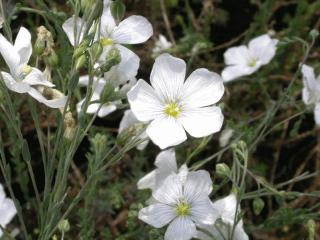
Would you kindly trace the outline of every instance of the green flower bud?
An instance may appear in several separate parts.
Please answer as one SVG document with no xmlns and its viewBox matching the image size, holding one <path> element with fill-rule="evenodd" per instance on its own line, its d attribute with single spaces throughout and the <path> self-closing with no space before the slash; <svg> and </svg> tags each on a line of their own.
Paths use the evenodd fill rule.
<svg viewBox="0 0 320 240">
<path fill-rule="evenodd" d="M 69 220 L 64 219 L 60 221 L 58 225 L 58 229 L 62 232 L 68 232 L 70 229 L 70 225 L 68 221 Z"/>
<path fill-rule="evenodd" d="M 34 53 L 35 51 L 36 55 L 41 56 L 44 52 L 46 48 L 46 44 L 45 40 L 41 39 L 38 38 L 35 43 L 34 46 Z"/>
<path fill-rule="evenodd" d="M 84 15 L 84 18 L 87 20 L 93 20 L 101 16 L 103 9 L 103 1 L 101 0 L 81 0 L 81 9 Z"/>
<path fill-rule="evenodd" d="M 114 66 L 120 63 L 121 59 L 120 51 L 116 48 L 112 48 L 108 53 L 106 58 L 106 62 L 100 66 L 100 68 L 103 72 L 107 72 Z"/>
<path fill-rule="evenodd" d="M 255 198 L 253 201 L 253 208 L 255 215 L 259 215 L 263 209 L 265 205 L 264 201 L 260 198 Z"/>
<path fill-rule="evenodd" d="M 58 65 L 59 61 L 58 55 L 53 51 L 51 51 L 51 53 L 47 56 L 45 58 L 46 63 L 50 66 L 53 67 Z"/>
<path fill-rule="evenodd" d="M 87 49 L 88 48 L 90 43 L 90 39 L 88 38 L 83 39 L 82 41 L 77 47 L 74 51 L 73 56 L 74 60 L 75 59 L 79 57 L 84 54 Z"/>
<path fill-rule="evenodd" d="M 75 69 L 78 71 L 86 65 L 87 61 L 86 55 L 84 54 L 82 55 L 76 59 L 75 65 Z"/>
<path fill-rule="evenodd" d="M 221 177 L 229 177 L 231 175 L 231 171 L 229 167 L 224 163 L 218 163 L 220 164 L 216 164 L 216 174 Z"/>
<path fill-rule="evenodd" d="M 95 44 L 94 42 L 90 48 L 90 51 L 91 55 L 94 60 L 94 61 L 98 60 L 102 53 L 103 49 L 103 47 L 101 43 L 99 42 L 95 42 Z"/>
<path fill-rule="evenodd" d="M 126 7 L 121 0 L 114 0 L 116 1 L 112 2 L 110 7 L 112 15 L 116 21 L 121 21 L 121 18 L 122 20 L 125 14 L 126 8 Z"/>
<path fill-rule="evenodd" d="M 309 34 L 311 37 L 315 39 L 316 38 L 319 36 L 319 31 L 316 29 L 312 29 Z"/>
<path fill-rule="evenodd" d="M 101 95 L 101 102 L 104 103 L 112 102 L 112 101 L 116 100 L 116 95 L 114 86 L 110 83 L 106 83 L 106 84 Z"/>
<path fill-rule="evenodd" d="M 307 223 L 308 235 L 309 235 L 308 238 L 309 240 L 313 240 L 316 239 L 316 224 L 314 220 L 313 219 L 309 219 Z"/>
</svg>

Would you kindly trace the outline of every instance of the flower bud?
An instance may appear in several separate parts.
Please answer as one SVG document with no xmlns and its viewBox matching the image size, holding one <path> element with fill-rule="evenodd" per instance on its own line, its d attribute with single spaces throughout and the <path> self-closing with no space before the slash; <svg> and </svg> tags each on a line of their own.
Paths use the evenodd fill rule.
<svg viewBox="0 0 320 240">
<path fill-rule="evenodd" d="M 309 219 L 307 223 L 308 237 L 309 240 L 313 240 L 316 239 L 316 224 L 314 220 L 313 219 Z"/>
<path fill-rule="evenodd" d="M 103 50 L 103 47 L 101 43 L 100 42 L 97 42 L 93 43 L 89 50 L 94 61 L 97 61 L 101 55 Z"/>
<path fill-rule="evenodd" d="M 121 59 L 120 51 L 116 48 L 112 48 L 108 53 L 106 58 L 106 62 L 100 66 L 100 68 L 103 72 L 107 72 L 114 66 L 120 63 Z"/>
<path fill-rule="evenodd" d="M 120 0 L 114 0 L 116 1 L 112 2 L 110 7 L 112 15 L 116 21 L 121 21 L 125 14 L 126 8 L 125 4 Z"/>
<path fill-rule="evenodd" d="M 78 71 L 85 66 L 87 62 L 86 55 L 84 54 L 82 55 L 76 59 L 75 65 L 75 69 Z"/>
<path fill-rule="evenodd" d="M 74 60 L 75 59 L 79 57 L 84 54 L 87 49 L 88 48 L 90 43 L 90 39 L 88 38 L 83 39 L 82 41 L 77 47 L 74 51 L 73 56 Z"/>
<path fill-rule="evenodd" d="M 81 9 L 83 12 L 84 18 L 87 20 L 91 21 L 101 16 L 103 9 L 103 1 L 101 0 L 81 0 Z"/>
<path fill-rule="evenodd" d="M 68 221 L 69 220 L 64 219 L 60 221 L 58 225 L 58 229 L 62 232 L 68 232 L 70 229 L 70 225 Z"/>
<path fill-rule="evenodd" d="M 110 83 L 108 81 L 105 86 L 101 95 L 101 102 L 104 103 L 112 102 L 112 101 L 116 100 L 117 96 L 117 94 L 116 94 L 114 86 Z"/>
<path fill-rule="evenodd" d="M 51 51 L 51 53 L 47 56 L 45 58 L 46 63 L 50 66 L 53 67 L 58 65 L 59 61 L 58 55 L 54 52 L 56 51 Z"/>
<path fill-rule="evenodd" d="M 319 36 L 319 31 L 316 29 L 312 29 L 309 34 L 311 37 L 315 39 L 316 38 Z"/>
<path fill-rule="evenodd" d="M 255 198 L 253 201 L 253 208 L 255 215 L 259 215 L 263 209 L 265 205 L 264 201 L 260 198 Z"/>
<path fill-rule="evenodd" d="M 46 44 L 45 40 L 41 39 L 38 38 L 35 43 L 34 46 L 34 53 L 35 51 L 36 55 L 41 56 L 44 52 L 46 48 Z"/>
<path fill-rule="evenodd" d="M 229 177 L 231 173 L 231 171 L 229 167 L 224 163 L 218 163 L 220 164 L 216 164 L 216 174 L 221 177 Z"/>
</svg>

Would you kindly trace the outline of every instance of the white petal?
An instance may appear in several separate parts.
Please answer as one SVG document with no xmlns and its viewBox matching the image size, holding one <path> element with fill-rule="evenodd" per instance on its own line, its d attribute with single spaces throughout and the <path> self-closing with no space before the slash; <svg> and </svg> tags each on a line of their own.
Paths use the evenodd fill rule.
<svg viewBox="0 0 320 240">
<path fill-rule="evenodd" d="M 212 181 L 208 172 L 204 170 L 200 170 L 195 172 L 190 172 L 187 176 L 187 178 L 184 187 L 184 196 L 188 199 L 189 203 L 197 200 L 199 196 L 205 195 L 207 196 L 211 193 L 212 189 Z"/>
<path fill-rule="evenodd" d="M 156 58 L 151 74 L 150 79 L 151 83 L 158 95 L 162 97 L 167 103 L 173 101 L 177 101 L 181 93 L 186 72 L 186 64 L 182 59 L 176 58 L 166 53 Z"/>
<path fill-rule="evenodd" d="M 130 127 L 139 122 L 131 110 L 126 110 L 124 113 L 124 115 L 121 121 L 120 122 L 120 123 L 118 131 L 119 134 Z"/>
<path fill-rule="evenodd" d="M 133 15 L 125 19 L 116 27 L 114 29 L 111 35 L 111 37 L 116 43 L 125 44 L 135 44 L 142 43 L 148 40 L 153 34 L 153 30 L 152 26 L 148 20 L 145 17 Z"/>
<path fill-rule="evenodd" d="M 176 204 L 180 198 L 181 198 L 183 193 L 183 189 L 182 188 L 183 184 L 177 174 L 171 174 L 166 178 L 160 186 L 153 191 L 152 196 L 159 202 L 170 205 Z"/>
<path fill-rule="evenodd" d="M 227 82 L 234 80 L 237 78 L 244 76 L 249 75 L 256 71 L 258 65 L 255 67 L 250 67 L 246 65 L 235 65 L 233 66 L 225 67 L 221 74 L 224 81 Z"/>
<path fill-rule="evenodd" d="M 235 195 L 234 194 L 230 194 L 230 195 L 219 200 L 214 202 L 212 206 L 213 207 L 215 212 L 220 215 L 221 218 L 229 222 L 233 222 L 235 218 L 235 214 L 237 205 L 237 200 Z"/>
<path fill-rule="evenodd" d="M 194 109 L 186 110 L 183 114 L 178 120 L 183 126 L 186 131 L 192 136 L 198 138 L 208 136 L 219 131 L 222 127 L 224 118 L 220 108 L 215 106 L 207 107 Z"/>
<path fill-rule="evenodd" d="M 31 89 L 28 92 L 28 94 L 34 98 L 41 103 L 42 103 L 51 108 L 61 108 L 65 107 L 66 101 L 67 101 L 67 97 L 66 96 L 62 97 L 63 98 L 49 100 L 44 97 L 40 92 L 33 88 L 29 88 Z"/>
<path fill-rule="evenodd" d="M 265 34 L 253 39 L 249 42 L 249 50 L 251 54 L 251 55 L 255 57 L 261 61 L 263 65 L 268 64 L 274 56 L 276 52 L 276 46 L 279 40 L 273 39 L 272 40 L 268 34 Z"/>
<path fill-rule="evenodd" d="M 206 69 L 202 68 L 203 69 L 198 69 L 193 72 L 188 78 L 185 83 L 183 87 L 183 94 L 182 99 L 185 104 L 189 107 L 202 107 L 211 105 L 216 103 L 220 100 L 224 93 L 224 87 L 222 78 L 218 74 L 211 72 Z"/>
<path fill-rule="evenodd" d="M 109 36 L 112 32 L 116 26 L 116 23 L 111 13 L 110 6 L 110 1 L 105 1 L 104 4 L 103 12 L 101 18 L 101 22 L 100 31 L 102 36 L 108 38 L 109 38 Z"/>
<path fill-rule="evenodd" d="M 316 104 L 314 112 L 315 121 L 318 127 L 319 125 L 320 127 L 320 102 Z"/>
<path fill-rule="evenodd" d="M 302 65 L 302 69 L 301 70 L 303 75 L 304 85 L 303 91 L 302 98 L 305 104 L 310 105 L 308 104 L 313 104 L 320 100 L 320 81 L 316 79 L 315 75 L 314 70 L 313 68 L 307 65 Z"/>
<path fill-rule="evenodd" d="M 212 204 L 207 194 L 202 194 L 193 201 L 191 205 L 191 216 L 192 220 L 199 224 L 214 224 L 217 219 L 218 219 L 219 215 L 215 212 L 214 211 L 212 207 Z"/>
<path fill-rule="evenodd" d="M 65 21 L 62 26 L 62 27 L 68 38 L 72 46 L 78 45 L 82 40 L 84 35 L 84 31 L 85 31 L 87 26 L 84 20 L 83 20 L 79 17 L 73 16 Z"/>
<path fill-rule="evenodd" d="M 102 118 L 110 114 L 115 111 L 116 111 L 117 108 L 115 104 L 111 103 L 109 104 L 105 104 L 103 105 L 98 113 L 98 117 Z"/>
<path fill-rule="evenodd" d="M 152 171 L 140 179 L 137 184 L 138 189 L 149 189 L 147 188 L 153 189 L 156 183 L 156 171 L 154 171 L 156 170 Z"/>
<path fill-rule="evenodd" d="M 0 35 L 0 52 L 3 58 L 7 64 L 9 68 L 11 73 L 15 73 L 16 72 L 18 67 L 19 67 L 20 61 L 20 57 L 17 51 L 11 43 L 1 34 Z"/>
<path fill-rule="evenodd" d="M 7 198 L 5 198 L 0 204 L 0 225 L 2 225 L 4 227 L 11 221 L 16 214 L 17 212 L 14 203 L 11 199 Z"/>
<path fill-rule="evenodd" d="M 239 47 L 234 47 L 227 49 L 227 50 L 224 54 L 224 60 L 226 65 L 245 65 L 247 64 L 247 60 L 250 58 L 250 54 L 248 48 L 245 46 L 237 46 Z"/>
<path fill-rule="evenodd" d="M 139 121 L 148 121 L 162 115 L 164 106 L 152 87 L 143 80 L 139 80 L 135 86 L 129 91 L 127 95 L 130 106 L 132 111 L 136 117 Z"/>
<path fill-rule="evenodd" d="M 30 89 L 30 85 L 23 82 L 18 82 L 14 80 L 12 76 L 8 73 L 4 72 L 1 72 L 4 82 L 8 89 L 10 89 L 12 91 L 19 93 L 25 93 L 29 91 Z"/>
<path fill-rule="evenodd" d="M 156 228 L 160 228 L 166 225 L 175 218 L 176 214 L 175 216 L 174 208 L 171 206 L 160 203 L 156 203 L 140 210 L 139 213 L 139 219 L 143 221 Z"/>
<path fill-rule="evenodd" d="M 28 63 L 29 60 L 32 53 L 31 35 L 29 31 L 26 28 L 22 27 L 21 27 L 16 38 L 14 45 L 14 47 L 20 56 L 20 65 L 24 65 Z"/>
<path fill-rule="evenodd" d="M 31 72 L 31 73 L 28 74 L 22 82 L 31 85 L 38 85 L 50 87 L 54 87 L 55 85 L 50 82 L 49 81 L 45 79 L 44 75 L 39 69 L 35 68 L 33 68 Z"/>
<path fill-rule="evenodd" d="M 172 146 L 178 145 L 179 144 L 185 141 L 187 138 L 185 131 L 180 123 L 173 118 L 169 117 L 161 117 L 152 121 L 150 125 L 148 126 L 146 131 L 151 140 L 162 149 Z"/>
<path fill-rule="evenodd" d="M 2 184 L 0 184 L 0 203 L 3 202 L 6 197 L 5 191 L 4 190 L 4 186 L 3 188 Z"/>
<path fill-rule="evenodd" d="M 104 74 L 105 79 L 107 79 L 111 80 L 119 85 L 124 83 L 130 79 L 135 77 L 137 74 L 140 62 L 140 60 L 138 56 L 133 52 L 127 48 L 118 44 L 115 46 L 119 49 L 121 57 L 121 62 L 117 65 L 112 67 L 109 71 Z"/>
<path fill-rule="evenodd" d="M 165 240 L 190 240 L 196 233 L 196 227 L 195 225 L 190 218 L 186 217 L 179 217 L 175 219 L 168 227 L 165 234 Z"/>
<path fill-rule="evenodd" d="M 172 149 L 165 150 L 160 152 L 157 156 L 155 162 L 155 166 L 156 166 L 163 171 L 172 172 L 177 172 L 177 168 L 176 157 L 174 148 L 170 148 Z"/>
</svg>

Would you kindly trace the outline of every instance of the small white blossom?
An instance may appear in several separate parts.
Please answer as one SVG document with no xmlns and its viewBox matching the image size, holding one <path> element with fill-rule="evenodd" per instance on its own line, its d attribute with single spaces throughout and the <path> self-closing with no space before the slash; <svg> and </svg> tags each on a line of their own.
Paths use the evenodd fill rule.
<svg viewBox="0 0 320 240">
<path fill-rule="evenodd" d="M 224 59 L 227 66 L 222 72 L 222 76 L 223 80 L 227 82 L 243 76 L 249 75 L 257 71 L 260 67 L 269 63 L 275 55 L 276 51 L 276 46 L 279 40 L 270 38 L 269 34 L 265 34 L 253 39 L 249 42 L 248 47 L 244 45 L 236 47 L 229 48 L 224 54 Z"/>
<path fill-rule="evenodd" d="M 234 133 L 234 130 L 229 128 L 222 130 L 219 140 L 219 144 L 221 148 L 222 146 L 222 148 L 226 146 L 227 146 L 227 145 L 230 141 Z"/>
<path fill-rule="evenodd" d="M 126 110 L 122 119 L 121 119 L 118 131 L 119 135 L 120 134 L 124 131 L 132 127 L 137 126 L 138 126 L 140 122 L 137 119 L 134 115 L 131 110 Z M 139 138 L 142 139 L 148 139 L 138 145 L 137 148 L 139 150 L 144 150 L 149 142 L 148 137 L 145 131 L 144 131 L 140 134 Z"/>
<path fill-rule="evenodd" d="M 185 179 L 181 178 L 178 174 L 173 173 L 166 178 L 160 186 L 153 191 L 152 196 L 154 200 L 149 206 L 140 210 L 139 215 L 139 219 L 147 223 L 156 228 L 161 228 L 168 224 L 169 224 L 164 237 L 165 240 L 190 240 L 196 233 L 196 225 L 203 224 L 214 224 L 217 217 L 212 209 L 212 204 L 209 198 L 209 195 L 212 190 L 212 182 L 208 173 L 208 172 L 200 170 L 195 172 L 190 172 Z"/>
<path fill-rule="evenodd" d="M 7 224 L 11 221 L 16 214 L 17 212 L 14 203 L 11 199 L 7 198 L 2 185 L 0 183 L 0 225 L 4 228 L 5 228 Z M 0 239 L 3 234 L 3 233 L 0 227 Z"/>
<path fill-rule="evenodd" d="M 223 82 L 220 76 L 203 68 L 195 70 L 184 82 L 186 71 L 186 64 L 182 59 L 176 58 L 168 54 L 163 54 L 156 58 L 150 77 L 152 87 L 143 80 L 139 80 L 137 84 L 129 91 L 127 95 L 132 111 L 139 121 L 146 122 L 151 121 L 146 130 L 150 139 L 162 149 L 182 143 L 187 139 L 186 131 L 192 136 L 197 138 L 204 137 L 219 131 L 223 123 L 223 116 L 220 108 L 212 105 L 218 102 L 224 94 L 224 89 Z"/>
<path fill-rule="evenodd" d="M 302 65 L 302 70 L 304 86 L 302 94 L 303 102 L 307 105 L 314 105 L 314 113 L 315 121 L 318 126 L 320 126 L 320 75 L 317 79 L 316 77 L 313 68 L 307 65 Z"/>
<path fill-rule="evenodd" d="M 106 81 L 105 78 L 94 78 L 92 89 L 93 87 L 93 93 L 90 102 L 96 102 L 89 104 L 86 114 L 94 114 L 99 110 L 97 116 L 101 118 L 105 117 L 113 112 L 117 109 L 117 104 L 121 103 L 121 101 L 116 101 L 103 104 L 100 108 L 101 103 L 100 102 L 101 95 L 103 92 L 104 88 L 107 83 L 107 79 Z M 123 93 L 125 95 L 130 88 L 136 83 L 136 80 L 137 79 L 133 78 L 123 85 L 115 87 L 115 91 Z M 79 79 L 79 85 L 84 86 L 88 86 L 89 84 L 89 77 L 90 76 L 86 75 L 85 76 L 81 76 Z M 86 99 L 82 99 L 77 105 L 77 112 L 80 113 L 83 105 Z"/>
<path fill-rule="evenodd" d="M 172 43 L 169 41 L 167 39 L 164 35 L 160 34 L 159 33 L 159 37 L 158 39 L 155 43 L 155 45 L 152 51 L 153 51 L 153 54 L 159 54 L 165 51 L 166 50 L 170 49 L 172 47 Z"/>
<path fill-rule="evenodd" d="M 214 225 L 199 225 L 199 228 L 205 230 L 203 231 L 199 230 L 195 237 L 202 240 L 210 240 L 214 239 L 219 240 L 223 240 L 227 239 L 234 240 L 247 240 L 249 239 L 243 228 L 243 221 L 241 220 L 236 223 L 234 230 L 233 236 L 231 239 L 232 232 L 235 222 L 235 217 L 237 205 L 237 201 L 236 197 L 232 192 L 232 194 L 213 203 L 213 211 L 218 214 L 218 218 Z M 238 215 L 240 211 L 238 208 Z"/>
<path fill-rule="evenodd" d="M 174 173 L 178 174 L 182 177 L 184 177 L 187 173 L 188 175 L 188 169 L 186 165 L 182 165 L 178 171 L 176 160 L 175 150 L 173 149 L 169 149 L 159 153 L 157 156 L 154 164 L 157 168 L 140 179 L 137 184 L 139 190 L 140 189 L 146 189 L 148 188 L 152 190 L 155 190 L 161 186 L 166 178 L 171 174 Z"/>
<path fill-rule="evenodd" d="M 1 33 L 0 36 L 0 52 L 5 61 L 9 67 L 10 73 L 5 72 L 1 72 L 2 77 L 7 88 L 14 92 L 21 93 L 27 93 L 38 101 L 52 108 L 61 108 L 65 106 L 66 102 L 66 97 L 64 96 L 60 98 L 51 100 L 46 99 L 38 90 L 37 87 L 54 87 L 55 85 L 45 79 L 44 75 L 39 69 L 29 66 L 28 63 L 32 53 L 31 35 L 29 31 L 25 28 L 21 27 L 19 31 L 13 46 Z"/>
<path fill-rule="evenodd" d="M 112 67 L 108 74 L 109 74 L 108 79 L 112 77 L 121 82 L 132 78 L 136 76 L 139 66 L 140 59 L 135 53 L 121 45 L 124 44 L 138 44 L 146 41 L 153 35 L 153 29 L 149 21 L 145 17 L 134 15 L 129 17 L 117 24 L 111 13 L 109 1 L 104 0 L 104 6 L 103 13 L 101 17 L 100 28 L 100 32 L 96 34 L 96 39 L 99 35 L 99 40 L 103 46 L 103 52 L 100 58 L 100 63 L 104 62 L 109 51 L 115 47 L 120 51 L 121 61 L 118 65 Z M 65 21 L 62 27 L 67 35 L 70 42 L 73 46 L 77 46 L 82 40 L 84 36 L 84 32 L 87 27 L 87 23 L 79 17 L 73 16 Z"/>
</svg>

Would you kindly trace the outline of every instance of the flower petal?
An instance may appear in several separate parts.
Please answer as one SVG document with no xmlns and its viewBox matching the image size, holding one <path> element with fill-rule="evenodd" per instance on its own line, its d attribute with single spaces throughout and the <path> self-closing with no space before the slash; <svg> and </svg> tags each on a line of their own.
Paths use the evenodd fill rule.
<svg viewBox="0 0 320 240">
<path fill-rule="evenodd" d="M 109 38 L 110 35 L 116 26 L 116 23 L 111 13 L 110 6 L 110 1 L 104 1 L 104 5 L 103 12 L 101 18 L 101 24 L 100 28 L 101 34 L 103 37 Z"/>
<path fill-rule="evenodd" d="M 152 121 L 151 124 L 147 127 L 146 131 L 151 140 L 162 149 L 172 146 L 178 145 L 179 144 L 185 141 L 187 138 L 185 131 L 182 126 L 178 121 L 173 118 L 169 117 L 161 117 Z"/>
<path fill-rule="evenodd" d="M 139 122 L 131 110 L 126 110 L 122 119 L 121 119 L 118 131 L 119 134 L 130 127 Z"/>
<path fill-rule="evenodd" d="M 31 35 L 29 31 L 26 28 L 22 27 L 21 27 L 17 35 L 14 45 L 14 47 L 18 53 L 20 57 L 20 65 L 26 65 L 28 62 L 32 53 Z"/>
<path fill-rule="evenodd" d="M 87 26 L 86 22 L 82 19 L 80 17 L 72 16 L 72 17 L 68 19 L 63 23 L 62 27 L 68 38 L 72 46 L 76 46 L 77 45 L 82 41 L 84 34 L 84 32 Z"/>
<path fill-rule="evenodd" d="M 248 45 L 251 55 L 255 57 L 260 60 L 263 65 L 268 64 L 274 56 L 276 52 L 276 46 L 279 40 L 275 39 L 271 39 L 269 35 L 268 34 L 264 34 L 251 40 Z"/>
<path fill-rule="evenodd" d="M 43 74 L 40 70 L 36 68 L 32 68 L 32 69 L 31 73 L 28 74 L 22 82 L 25 83 L 29 85 L 38 85 L 50 87 L 52 87 L 56 86 L 47 80 L 45 78 Z"/>
<path fill-rule="evenodd" d="M 137 184 L 138 189 L 153 189 L 154 185 L 155 187 L 156 179 L 156 171 L 154 171 L 156 170 L 152 171 L 140 179 Z"/>
<path fill-rule="evenodd" d="M 317 103 L 315 107 L 314 113 L 315 121 L 318 127 L 319 125 L 320 127 L 320 103 Z"/>
<path fill-rule="evenodd" d="M 219 216 L 214 210 L 212 206 L 212 203 L 209 198 L 207 194 L 202 194 L 193 201 L 191 205 L 191 216 L 192 220 L 196 222 L 198 224 L 211 224 L 213 225 L 218 218 Z"/>
<path fill-rule="evenodd" d="M 15 207 L 14 203 L 11 199 L 7 198 L 6 198 L 1 202 L 0 207 L 0 225 L 4 226 L 3 227 L 9 223 L 13 218 L 16 215 L 17 211 Z"/>
<path fill-rule="evenodd" d="M 205 195 L 207 196 L 211 193 L 212 189 L 212 181 L 208 172 L 204 170 L 198 170 L 200 171 L 190 172 L 187 176 L 187 178 L 184 187 L 184 194 L 186 198 L 187 198 L 189 202 L 192 202 L 197 200 L 199 196 Z"/>
<path fill-rule="evenodd" d="M 313 68 L 309 66 L 304 64 L 301 70 L 303 75 L 304 85 L 302 97 L 304 103 L 307 105 L 316 103 L 320 98 L 319 94 L 320 90 L 320 81 L 316 79 L 315 75 L 314 70 Z"/>
<path fill-rule="evenodd" d="M 249 49 L 245 46 L 238 46 L 236 47 L 232 47 L 228 49 L 227 50 L 224 54 L 224 60 L 226 65 L 246 65 L 247 63 L 247 61 L 250 57 Z"/>
<path fill-rule="evenodd" d="M 176 215 L 172 206 L 167 205 L 160 203 L 155 203 L 153 204 L 140 210 L 138 218 L 143 221 L 156 228 L 160 228 L 166 225 L 175 218 Z"/>
<path fill-rule="evenodd" d="M 234 194 L 230 194 L 230 195 L 214 202 L 212 206 L 214 210 L 224 221 L 233 222 L 234 222 L 237 204 L 237 200 L 235 195 Z"/>
<path fill-rule="evenodd" d="M 177 101 L 178 100 L 182 90 L 186 72 L 186 66 L 185 62 L 181 59 L 173 57 L 169 54 L 165 53 L 156 58 L 151 74 L 150 78 L 151 84 L 154 88 L 158 95 L 162 97 L 166 103 L 173 101 Z"/>
<path fill-rule="evenodd" d="M 153 34 L 153 29 L 151 24 L 145 17 L 134 15 L 133 15 L 129 17 L 120 22 L 120 24 L 116 27 L 114 29 L 111 35 L 111 39 L 113 39 L 116 43 L 125 44 L 135 44 L 142 43 L 148 40 Z"/>
<path fill-rule="evenodd" d="M 171 223 L 170 224 L 167 229 L 165 235 L 165 240 L 190 240 L 196 233 L 196 227 L 195 225 L 190 218 L 186 217 L 178 217 Z"/>
<path fill-rule="evenodd" d="M 65 107 L 67 99 L 67 97 L 65 96 L 61 98 L 49 100 L 44 97 L 40 92 L 33 88 L 29 88 L 31 89 L 28 92 L 28 94 L 34 98 L 41 103 L 42 103 L 51 108 L 61 108 Z"/>
<path fill-rule="evenodd" d="M 1 34 L 0 35 L 0 52 L 2 56 L 9 68 L 11 73 L 13 73 L 17 72 L 17 68 L 19 67 L 20 61 L 20 57 L 17 51 L 11 43 Z"/>
<path fill-rule="evenodd" d="M 4 82 L 8 89 L 10 89 L 12 91 L 19 93 L 25 93 L 29 91 L 30 90 L 30 86 L 27 84 L 23 82 L 19 82 L 15 81 L 13 77 L 8 73 L 4 72 L 1 72 Z"/>
<path fill-rule="evenodd" d="M 223 124 L 224 117 L 222 113 L 220 108 L 215 106 L 211 106 L 213 107 L 208 107 L 186 110 L 183 114 L 178 120 L 183 126 L 186 131 L 192 136 L 198 138 L 208 136 L 219 131 Z"/>
<path fill-rule="evenodd" d="M 249 66 L 245 65 L 234 65 L 236 66 L 225 67 L 221 74 L 224 81 L 227 82 L 231 81 L 243 76 L 249 75 L 256 71 L 258 66 L 259 67 L 261 66 L 257 65 L 256 67 L 250 68 Z"/>
<path fill-rule="evenodd" d="M 115 104 L 111 103 L 109 104 L 105 104 L 103 105 L 98 113 L 98 117 L 102 118 L 110 114 L 115 111 L 116 111 L 117 108 Z"/>
<path fill-rule="evenodd" d="M 163 114 L 163 104 L 157 95 L 152 87 L 143 80 L 139 80 L 135 86 L 127 93 L 128 100 L 130 104 L 131 109 L 134 114 L 139 121 L 148 121 L 160 116 Z"/>
<path fill-rule="evenodd" d="M 202 107 L 211 105 L 216 103 L 220 100 L 224 93 L 224 87 L 222 78 L 218 74 L 211 72 L 206 69 L 202 68 L 203 69 L 198 69 L 193 72 L 187 79 L 183 87 L 183 94 L 182 99 L 185 104 L 189 107 Z"/>
<path fill-rule="evenodd" d="M 182 197 L 183 191 L 183 184 L 181 181 L 180 177 L 176 174 L 172 173 L 174 174 L 169 175 L 158 188 L 154 189 L 152 195 L 158 202 L 170 205 L 176 204 L 181 197 Z"/>
<path fill-rule="evenodd" d="M 155 162 L 155 166 L 156 166 L 163 171 L 172 172 L 177 172 L 177 168 L 176 157 L 174 148 L 170 148 L 172 149 L 165 150 L 160 152 L 157 156 Z"/>
</svg>

